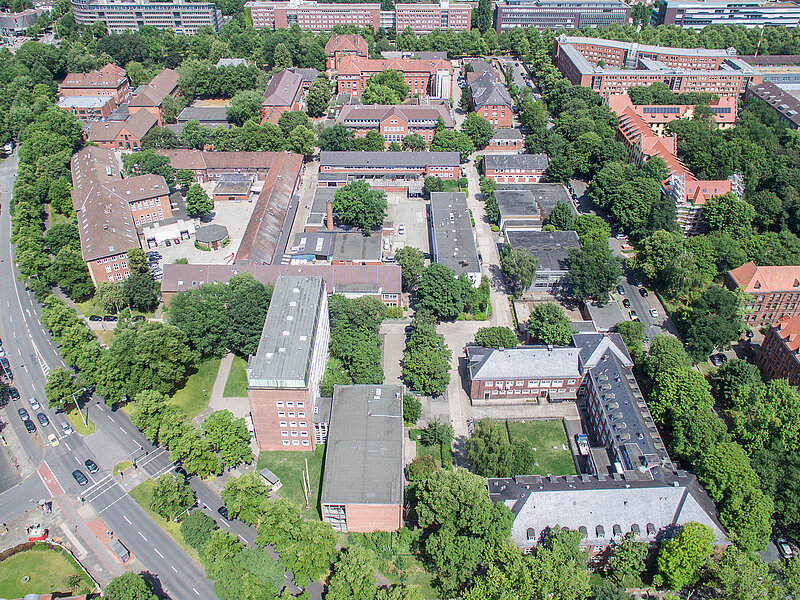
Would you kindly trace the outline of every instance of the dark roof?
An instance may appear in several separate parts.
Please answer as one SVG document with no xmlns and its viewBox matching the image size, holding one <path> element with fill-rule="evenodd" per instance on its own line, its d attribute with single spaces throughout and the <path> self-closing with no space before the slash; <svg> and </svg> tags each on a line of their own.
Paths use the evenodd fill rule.
<svg viewBox="0 0 800 600">
<path fill-rule="evenodd" d="M 320 502 L 324 504 L 388 504 L 401 505 L 403 501 L 403 423 L 402 400 L 404 389 L 401 385 L 337 385 L 334 389 L 331 418 L 326 445 L 325 468 Z"/>
<path fill-rule="evenodd" d="M 142 89 L 136 87 L 136 96 L 130 101 L 130 106 L 135 107 L 147 107 L 160 106 L 163 100 L 167 95 L 171 95 L 177 87 L 179 76 L 177 71 L 170 69 L 164 69 L 158 74 Z"/>
<path fill-rule="evenodd" d="M 363 166 L 370 166 L 406 168 L 424 168 L 429 165 L 444 166 L 460 166 L 460 154 L 456 152 L 382 152 L 320 151 L 320 166 L 327 166 L 357 168 Z"/>
<path fill-rule="evenodd" d="M 766 81 L 759 84 L 750 84 L 747 89 L 747 94 L 758 98 L 766 103 L 782 116 L 793 123 L 794 128 L 800 127 L 800 100 L 791 94 L 783 90 L 772 82 Z"/>
<path fill-rule="evenodd" d="M 433 230 L 432 242 L 434 246 L 435 261 L 453 270 L 456 275 L 481 273 L 471 219 L 465 192 L 432 192 L 430 200 L 431 220 L 431 226 Z"/>
<path fill-rule="evenodd" d="M 295 235 L 293 242 L 291 254 L 296 255 L 313 255 L 327 260 L 332 255 L 334 242 L 337 233 L 328 231 L 319 231 L 315 232 L 300 232 Z"/>
<path fill-rule="evenodd" d="M 568 250 L 572 248 L 580 248 L 581 246 L 577 233 L 573 231 L 556 231 L 552 232 L 538 231 L 521 231 L 512 230 L 505 232 L 508 243 L 514 248 L 526 248 L 540 261 L 536 270 L 567 271 Z"/>
<path fill-rule="evenodd" d="M 531 202 L 535 202 L 542 219 L 548 218 L 556 204 L 560 201 L 571 207 L 570 197 L 566 189 L 562 184 L 548 183 L 533 183 L 529 184 L 498 184 L 495 194 L 502 216 L 519 216 L 529 214 L 525 212 L 515 212 L 530 210 Z"/>
<path fill-rule="evenodd" d="M 192 120 L 196 120 L 201 123 L 228 124 L 227 113 L 227 107 L 223 106 L 189 106 L 182 110 L 177 119 L 178 123 L 185 123 Z"/>
<path fill-rule="evenodd" d="M 255 176 L 235 173 L 225 173 L 220 176 L 213 191 L 213 195 L 220 194 L 243 195 L 248 195 L 253 182 Z"/>
<path fill-rule="evenodd" d="M 210 243 L 222 241 L 229 236 L 228 230 L 225 226 L 216 224 L 212 224 L 196 229 L 195 236 L 198 242 Z"/>
<path fill-rule="evenodd" d="M 133 137 L 139 140 L 157 124 L 157 119 L 153 114 L 146 110 L 140 110 L 123 122 L 114 120 L 103 122 L 95 122 L 91 124 L 89 132 L 89 140 L 95 142 L 109 142 L 115 140 L 123 129 L 127 130 Z"/>
<path fill-rule="evenodd" d="M 548 167 L 549 161 L 547 155 L 543 153 L 537 154 L 486 154 L 484 157 L 484 167 L 487 169 L 505 169 L 544 170 Z"/>
<path fill-rule="evenodd" d="M 522 140 L 524 137 L 522 133 L 519 129 L 515 128 L 506 128 L 502 129 L 496 129 L 492 135 L 492 139 L 505 139 Z"/>
<path fill-rule="evenodd" d="M 496 106 L 506 106 L 510 108 L 514 103 L 504 83 L 500 82 L 489 72 L 484 72 L 469 83 L 470 94 L 477 109 L 487 105 Z"/>
<path fill-rule="evenodd" d="M 340 232 L 336 234 L 333 245 L 332 260 L 337 261 L 368 261 L 373 262 L 381 260 L 382 254 L 381 244 L 382 240 L 380 235 L 374 235 L 366 236 L 359 232 L 353 233 L 344 233 Z"/>
<path fill-rule="evenodd" d="M 295 101 L 299 100 L 304 83 L 312 82 L 320 72 L 314 69 L 307 69 L 289 68 L 279 72 L 272 78 L 264 93 L 262 102 L 262 106 L 285 106 L 290 107 Z"/>
<path fill-rule="evenodd" d="M 364 127 L 370 125 L 378 127 L 381 122 L 392 116 L 396 116 L 405 121 L 412 123 L 421 121 L 435 124 L 440 117 L 447 128 L 452 129 L 455 125 L 451 107 L 443 102 L 434 102 L 428 105 L 344 105 L 336 118 L 336 122 L 348 126 L 355 126 Z"/>
</svg>

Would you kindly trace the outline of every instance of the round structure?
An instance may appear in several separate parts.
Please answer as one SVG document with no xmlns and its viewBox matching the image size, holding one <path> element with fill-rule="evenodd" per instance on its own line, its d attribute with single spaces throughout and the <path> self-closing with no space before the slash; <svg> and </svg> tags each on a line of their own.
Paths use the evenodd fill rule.
<svg viewBox="0 0 800 600">
<path fill-rule="evenodd" d="M 228 243 L 230 239 L 228 231 L 225 226 L 215 224 L 211 224 L 197 229 L 195 233 L 195 238 L 198 245 L 209 249 L 214 250 L 224 247 Z"/>
</svg>

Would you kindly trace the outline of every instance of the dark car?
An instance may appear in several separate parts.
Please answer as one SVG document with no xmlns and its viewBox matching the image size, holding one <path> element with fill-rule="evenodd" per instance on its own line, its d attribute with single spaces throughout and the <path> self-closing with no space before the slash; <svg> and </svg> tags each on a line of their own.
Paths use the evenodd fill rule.
<svg viewBox="0 0 800 600">
<path fill-rule="evenodd" d="M 164 242 L 166 246 L 171 247 L 172 244 L 170 240 L 168 239 Z"/>
<path fill-rule="evenodd" d="M 649 293 L 647 289 L 643 288 L 639 288 L 639 292 L 642 297 L 648 297 Z"/>
<path fill-rule="evenodd" d="M 78 484 L 82 487 L 88 484 L 88 480 L 85 474 L 78 470 L 72 472 L 73 479 L 74 478 Z"/>
<path fill-rule="evenodd" d="M 12 400 L 18 400 L 20 397 L 19 393 L 16 387 L 13 387 L 9 388 L 9 395 Z"/>
<path fill-rule="evenodd" d="M 20 408 L 19 410 L 18 408 L 18 413 L 22 421 L 30 420 L 29 419 L 29 415 L 26 409 L 22 408 Z"/>
<path fill-rule="evenodd" d="M 84 461 L 84 465 L 85 465 L 89 473 L 92 474 L 96 473 L 98 471 L 98 467 L 96 463 L 90 459 L 88 459 Z"/>
<path fill-rule="evenodd" d="M 131 320 L 135 322 L 140 321 L 142 321 L 146 318 L 142 315 L 134 315 Z"/>
<path fill-rule="evenodd" d="M 13 373 L 10 366 L 8 359 L 4 357 L 0 357 L 0 376 L 6 375 L 6 376 L 13 380 Z"/>
<path fill-rule="evenodd" d="M 97 315 L 92 315 L 89 317 L 89 321 L 95 322 L 99 322 L 103 320 L 101 316 Z"/>
<path fill-rule="evenodd" d="M 42 426 L 46 426 L 50 425 L 48 417 L 43 413 L 39 413 L 36 415 L 37 419 Z"/>
<path fill-rule="evenodd" d="M 29 419 L 24 421 L 24 426 L 25 424 L 26 429 L 29 433 L 33 433 L 36 432 L 36 427 L 34 423 L 30 420 Z"/>
<path fill-rule="evenodd" d="M 108 322 L 116 322 L 118 319 L 116 315 L 106 315 L 104 316 L 103 317 L 103 321 Z"/>
<path fill-rule="evenodd" d="M 718 354 L 717 354 L 710 356 L 710 360 L 714 366 L 719 366 L 723 363 L 720 357 L 722 355 Z"/>
<path fill-rule="evenodd" d="M 217 511 L 220 516 L 227 521 L 228 519 L 229 521 L 229 513 L 227 507 L 223 505 L 218 508 Z"/>
<path fill-rule="evenodd" d="M 621 295 L 625 295 L 625 291 L 623 287 L 624 286 L 618 285 L 617 288 L 617 292 Z"/>
<path fill-rule="evenodd" d="M 746 337 L 751 340 L 754 336 L 754 332 L 752 330 L 748 330 L 746 333 Z"/>
<path fill-rule="evenodd" d="M 623 301 L 623 306 L 626 308 L 630 308 L 631 304 L 630 300 L 628 298 L 624 298 Z"/>
<path fill-rule="evenodd" d="M 181 476 L 185 480 L 189 479 L 189 475 L 185 469 L 181 466 L 177 466 L 174 471 Z"/>
</svg>

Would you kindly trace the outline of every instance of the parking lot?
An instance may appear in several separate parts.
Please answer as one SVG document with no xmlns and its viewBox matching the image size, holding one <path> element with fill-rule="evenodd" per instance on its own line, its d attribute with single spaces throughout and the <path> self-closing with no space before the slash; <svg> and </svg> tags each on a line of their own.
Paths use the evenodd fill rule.
<svg viewBox="0 0 800 600">
<path fill-rule="evenodd" d="M 426 201 L 421 198 L 408 198 L 405 192 L 387 192 L 387 198 L 388 208 L 386 217 L 394 223 L 395 233 L 388 238 L 390 248 L 384 248 L 384 256 L 393 256 L 396 251 L 406 246 L 416 247 L 426 253 L 430 252 L 429 234 L 426 211 Z M 401 224 L 406 232 L 401 236 L 397 230 Z"/>
</svg>

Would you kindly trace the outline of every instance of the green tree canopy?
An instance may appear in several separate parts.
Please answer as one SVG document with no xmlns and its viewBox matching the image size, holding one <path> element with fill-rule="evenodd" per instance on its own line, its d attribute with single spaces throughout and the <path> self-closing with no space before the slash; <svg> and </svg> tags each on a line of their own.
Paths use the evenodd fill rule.
<svg viewBox="0 0 800 600">
<path fill-rule="evenodd" d="M 112 600 L 158 600 L 157 596 L 153 593 L 150 585 L 146 582 L 142 576 L 132 572 L 127 572 L 122 575 L 113 579 L 106 587 L 103 591 L 103 597 Z"/>
<path fill-rule="evenodd" d="M 676 535 L 662 543 L 658 553 L 656 583 L 677 591 L 692 584 L 698 580 L 700 567 L 704 564 L 712 552 L 715 539 L 713 533 L 704 525 L 694 522 L 689 522 L 682 526 Z"/>
<path fill-rule="evenodd" d="M 504 275 L 511 281 L 514 294 L 518 297 L 527 291 L 532 285 L 538 265 L 538 261 L 529 250 L 523 248 L 513 249 L 508 243 L 502 246 L 500 254 L 501 268 Z"/>
<path fill-rule="evenodd" d="M 196 502 L 192 488 L 187 485 L 183 479 L 173 474 L 163 474 L 156 479 L 150 504 L 151 509 L 166 519 L 171 520 L 175 519 Z"/>
<path fill-rule="evenodd" d="M 572 295 L 583 302 L 591 298 L 606 299 L 609 293 L 618 282 L 622 274 L 621 260 L 613 255 L 608 245 L 596 242 L 590 242 L 580 249 L 570 248 L 568 255 L 569 272 L 567 278 L 572 290 Z"/>
<path fill-rule="evenodd" d="M 421 277 L 424 270 L 424 255 L 422 251 L 416 248 L 410 246 L 406 246 L 395 252 L 395 259 L 402 269 L 402 277 L 403 289 L 407 291 L 415 289 Z"/>
<path fill-rule="evenodd" d="M 359 180 L 348 184 L 336 191 L 333 205 L 333 209 L 340 223 L 357 227 L 366 235 L 381 227 L 386 216 L 387 205 L 385 192 L 371 189 L 366 181 Z"/>
<path fill-rule="evenodd" d="M 476 148 L 484 148 L 489 142 L 494 134 L 494 129 L 487 119 L 474 112 L 468 114 L 461 127 L 461 131 L 469 137 Z"/>
<path fill-rule="evenodd" d="M 213 448 L 219 455 L 223 465 L 227 467 L 234 467 L 242 463 L 250 464 L 253 460 L 253 456 L 250 446 L 250 435 L 247 429 L 244 418 L 235 418 L 231 412 L 223 409 L 213 412 L 203 421 L 202 428 L 205 437 L 210 443 Z"/>
<path fill-rule="evenodd" d="M 200 217 L 207 216 L 211 213 L 214 207 L 214 203 L 200 184 L 194 184 L 189 187 L 186 197 L 186 209 L 189 216 L 196 216 Z"/>
<path fill-rule="evenodd" d="M 489 348 L 512 348 L 518 346 L 518 339 L 516 334 L 511 328 L 503 326 L 496 326 L 492 327 L 482 327 L 476 332 L 475 341 L 477 345 Z"/>
<path fill-rule="evenodd" d="M 550 345 L 565 346 L 570 344 L 572 339 L 572 331 L 570 322 L 561 306 L 551 302 L 537 304 L 531 312 L 531 316 L 527 328 L 528 333 L 535 339 L 543 344 Z"/>
</svg>

